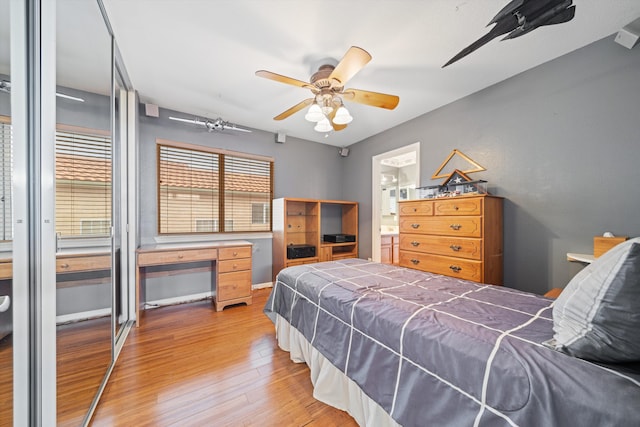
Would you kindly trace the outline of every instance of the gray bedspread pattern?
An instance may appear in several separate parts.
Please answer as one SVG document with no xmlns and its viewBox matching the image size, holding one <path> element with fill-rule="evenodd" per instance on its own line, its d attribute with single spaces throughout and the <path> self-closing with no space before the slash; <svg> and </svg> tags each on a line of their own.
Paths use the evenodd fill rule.
<svg viewBox="0 0 640 427">
<path fill-rule="evenodd" d="M 286 320 L 335 366 L 356 382 L 363 391 L 403 426 L 521 425 L 526 426 L 640 426 L 640 377 L 636 366 L 603 366 L 569 356 L 541 345 L 552 337 L 552 300 L 507 288 L 488 285 L 357 259 L 339 261 L 290 267 L 280 272 L 264 311 L 274 322 L 276 313 Z"/>
</svg>

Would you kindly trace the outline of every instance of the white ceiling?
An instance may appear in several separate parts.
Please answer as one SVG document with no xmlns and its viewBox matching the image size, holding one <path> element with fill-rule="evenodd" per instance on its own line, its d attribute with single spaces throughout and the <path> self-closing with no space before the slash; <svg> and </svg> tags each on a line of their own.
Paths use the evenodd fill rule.
<svg viewBox="0 0 640 427">
<path fill-rule="evenodd" d="M 568 23 L 539 28 L 520 38 L 502 42 L 496 39 L 460 61 L 444 69 L 440 67 L 455 54 L 488 31 L 485 25 L 509 0 L 207 0 L 103 0 L 129 75 L 142 101 L 203 118 L 221 118 L 239 125 L 338 146 L 347 146 L 614 33 L 640 15 L 640 0 L 575 0 L 576 17 Z M 400 96 L 399 106 L 393 111 L 352 103 L 346 103 L 355 120 L 344 130 L 326 135 L 313 131 L 313 124 L 304 120 L 304 109 L 282 121 L 274 121 L 273 117 L 312 95 L 308 90 L 257 77 L 255 71 L 264 69 L 307 82 L 323 58 L 340 59 L 351 45 L 365 48 L 374 58 L 345 86 Z M 86 19 L 86 0 L 58 0 L 60 15 L 58 19 L 59 39 L 64 41 L 63 49 L 87 49 L 91 36 L 78 36 L 96 31 L 95 15 Z M 70 70 L 58 82 L 87 91 L 92 87 L 92 71 L 73 76 Z"/>
</svg>

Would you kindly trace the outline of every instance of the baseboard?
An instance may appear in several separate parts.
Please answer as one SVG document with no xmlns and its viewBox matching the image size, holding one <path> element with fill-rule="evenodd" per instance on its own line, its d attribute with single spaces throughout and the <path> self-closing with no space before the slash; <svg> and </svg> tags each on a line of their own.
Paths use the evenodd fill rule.
<svg viewBox="0 0 640 427">
<path fill-rule="evenodd" d="M 198 301 L 211 298 L 212 294 L 211 292 L 205 292 L 203 293 L 185 295 L 169 298 L 150 301 L 146 301 L 145 308 L 150 309 L 166 306 Z M 56 323 L 61 324 L 107 316 L 111 314 L 111 309 L 106 309 L 102 309 L 56 316 Z M 273 287 L 273 282 L 265 282 L 252 285 L 253 290 L 269 288 Z"/>
<path fill-rule="evenodd" d="M 56 316 L 56 324 L 62 324 L 80 321 L 103 317 L 107 316 L 111 314 L 111 308 L 103 308 L 105 309 L 100 309 L 69 314 Z"/>
<path fill-rule="evenodd" d="M 252 289 L 254 290 L 258 289 L 271 288 L 273 287 L 273 282 L 263 282 L 265 283 L 261 283 L 252 285 Z"/>
<path fill-rule="evenodd" d="M 212 294 L 211 292 L 203 292 L 203 293 L 184 295 L 179 296 L 170 298 L 148 301 L 145 304 L 145 309 L 149 309 L 158 308 L 158 307 L 172 305 L 185 303 L 198 301 L 206 299 L 211 298 Z"/>
</svg>

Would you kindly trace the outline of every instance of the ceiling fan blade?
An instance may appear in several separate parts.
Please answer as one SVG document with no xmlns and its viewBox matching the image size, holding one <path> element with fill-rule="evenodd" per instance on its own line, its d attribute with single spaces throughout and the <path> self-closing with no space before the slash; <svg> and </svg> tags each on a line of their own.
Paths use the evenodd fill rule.
<svg viewBox="0 0 640 427">
<path fill-rule="evenodd" d="M 169 119 L 186 123 L 194 124 L 199 125 L 206 125 L 206 123 L 197 119 L 187 119 L 175 117 L 170 116 Z"/>
<path fill-rule="evenodd" d="M 314 102 L 314 98 L 310 98 L 304 100 L 297 104 L 280 114 L 275 117 L 274 116 L 274 120 L 282 120 L 299 111 Z"/>
<path fill-rule="evenodd" d="M 307 88 L 312 90 L 317 89 L 312 85 L 310 83 L 295 79 L 265 70 L 260 70 L 255 72 L 255 75 L 261 77 L 273 80 L 279 82 L 287 84 L 304 88 Z"/>
<path fill-rule="evenodd" d="M 374 92 L 355 89 L 346 89 L 341 95 L 344 99 L 355 102 L 376 107 L 392 110 L 399 104 L 399 97 L 395 95 L 391 95 L 387 94 Z"/>
<path fill-rule="evenodd" d="M 335 86 L 343 86 L 372 59 L 371 55 L 363 49 L 352 45 L 329 76 L 329 80 L 337 82 Z"/>
</svg>

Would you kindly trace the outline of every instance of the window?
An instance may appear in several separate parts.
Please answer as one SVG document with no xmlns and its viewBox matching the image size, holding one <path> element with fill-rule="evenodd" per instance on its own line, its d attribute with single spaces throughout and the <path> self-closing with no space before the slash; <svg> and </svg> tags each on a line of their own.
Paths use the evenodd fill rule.
<svg viewBox="0 0 640 427">
<path fill-rule="evenodd" d="M 111 219 L 111 141 L 107 134 L 100 135 L 98 131 L 74 128 L 70 130 L 66 129 L 56 131 L 56 231 L 63 237 L 79 236 L 88 237 L 102 237 L 110 235 Z"/>
<path fill-rule="evenodd" d="M 12 193 L 12 168 L 13 164 L 12 160 L 12 128 L 8 118 L 0 117 L 0 210 L 0 241 L 8 241 L 12 240 L 12 204 L 13 200 Z"/>
<path fill-rule="evenodd" d="M 85 236 L 98 237 L 109 236 L 111 224 L 111 143 L 108 132 L 59 125 L 56 134 L 56 230 L 62 237 L 75 236 Z M 9 117 L 0 116 L 0 240 L 12 240 L 12 135 Z"/>
<path fill-rule="evenodd" d="M 265 203 L 252 203 L 252 224 L 264 224 L 268 223 L 269 219 L 269 208 L 268 210 L 269 205 Z"/>
<path fill-rule="evenodd" d="M 170 143 L 158 143 L 158 229 L 160 234 L 179 233 L 205 233 L 267 231 L 271 230 L 270 209 L 273 192 L 273 182 L 272 178 L 273 160 L 269 158 L 196 146 L 188 144 Z M 257 217 L 253 207 L 260 204 L 260 221 L 254 221 Z"/>
</svg>

